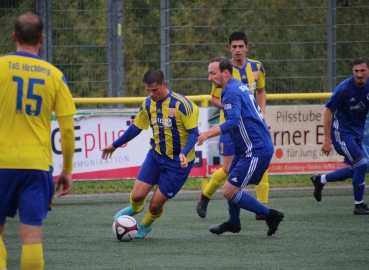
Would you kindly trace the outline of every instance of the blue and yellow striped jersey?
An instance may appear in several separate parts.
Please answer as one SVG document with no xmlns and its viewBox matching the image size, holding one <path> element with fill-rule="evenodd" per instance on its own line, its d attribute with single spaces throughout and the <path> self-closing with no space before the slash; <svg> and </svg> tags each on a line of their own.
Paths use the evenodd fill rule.
<svg viewBox="0 0 369 270">
<path fill-rule="evenodd" d="M 256 89 L 265 88 L 265 71 L 262 65 L 262 63 L 256 60 L 246 58 L 245 66 L 242 68 L 238 68 L 233 65 L 233 78 L 238 80 L 247 85 L 252 92 L 255 98 L 256 96 Z M 216 88 L 212 84 L 212 90 L 211 95 L 220 98 L 222 90 L 221 88 Z M 222 109 L 220 112 L 220 123 L 224 122 L 224 114 Z"/>
<path fill-rule="evenodd" d="M 16 52 L 11 54 L 0 56 L 0 63 L 0 168 L 19 169 L 35 169 L 48 171 L 52 165 L 51 141 L 50 137 L 51 131 L 51 117 L 53 110 L 57 117 L 62 116 L 72 115 L 76 113 L 76 109 L 65 78 L 61 71 L 49 63 L 35 55 L 23 52 Z"/>
<path fill-rule="evenodd" d="M 171 91 L 163 100 L 156 102 L 149 97 L 141 104 L 140 110 L 134 122 L 134 125 L 141 129 L 146 129 L 150 126 L 153 132 L 153 136 L 150 141 L 150 145 L 159 155 L 165 155 L 174 160 L 179 161 L 179 155 L 187 142 L 188 136 L 188 130 L 198 127 L 198 122 L 199 110 L 196 104 L 189 100 L 184 96 Z M 195 156 L 194 148 L 187 154 L 187 160 L 190 161 L 194 160 Z"/>
</svg>

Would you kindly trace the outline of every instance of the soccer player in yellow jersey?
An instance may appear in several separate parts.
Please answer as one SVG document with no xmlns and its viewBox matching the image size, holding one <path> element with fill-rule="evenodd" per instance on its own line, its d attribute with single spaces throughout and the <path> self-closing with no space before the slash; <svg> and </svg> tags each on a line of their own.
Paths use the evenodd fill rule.
<svg viewBox="0 0 369 270">
<path fill-rule="evenodd" d="M 233 78 L 238 80 L 247 85 L 254 95 L 257 102 L 261 110 L 263 117 L 265 117 L 266 94 L 265 87 L 265 72 L 262 64 L 258 61 L 252 59 L 246 58 L 246 54 L 249 49 L 248 39 L 245 33 L 241 32 L 233 32 L 229 38 L 228 50 L 230 51 L 232 56 L 231 61 L 233 68 Z M 222 157 L 223 155 L 223 167 L 214 172 L 209 182 L 203 192 L 199 194 L 197 209 L 198 215 L 202 218 L 206 217 L 208 203 L 212 196 L 220 186 L 224 183 L 228 176 L 230 166 L 234 156 L 234 147 L 229 133 L 225 134 L 221 134 L 219 141 L 219 152 Z M 268 175 L 266 171 L 259 184 L 255 186 L 257 200 L 265 205 L 268 203 L 269 190 Z M 224 122 L 224 116 L 220 98 L 222 90 L 221 88 L 215 88 L 213 84 L 212 91 L 212 105 L 220 109 L 220 123 Z M 261 214 L 256 214 L 256 220 L 264 220 L 264 216 Z"/>
<path fill-rule="evenodd" d="M 149 207 L 146 213 L 138 227 L 137 239 L 143 239 L 152 229 L 153 222 L 159 218 L 163 213 L 164 209 L 164 205 L 168 199 L 172 199 L 182 187 L 187 179 L 193 165 L 195 156 L 194 147 L 196 143 L 199 132 L 198 127 L 198 119 L 199 111 L 197 105 L 192 102 L 185 97 L 168 89 L 161 70 L 149 70 L 144 74 L 143 81 L 146 91 L 149 96 L 142 104 L 139 112 L 134 122 L 123 135 L 111 144 L 102 149 L 102 159 L 110 158 L 114 151 L 119 147 L 136 137 L 142 130 L 151 127 L 153 135 L 150 141 L 150 149 L 140 169 L 130 196 L 130 206 L 121 210 L 115 215 L 114 220 L 123 215 L 134 216 L 142 211 L 148 194 L 156 184 L 156 188 L 151 198 Z"/>
<path fill-rule="evenodd" d="M 20 222 L 20 236 L 22 245 L 21 270 L 39 270 L 44 269 L 44 263 L 42 241 L 42 223 L 51 207 L 54 193 L 54 182 L 52 177 L 51 128 L 51 117 L 54 110 L 60 127 L 62 152 L 63 156 L 63 168 L 57 182 L 56 191 L 62 186 L 62 190 L 58 196 L 66 195 L 70 191 L 72 184 L 72 166 L 75 140 L 73 119 L 76 109 L 65 78 L 60 70 L 38 56 L 39 49 L 44 39 L 42 19 L 31 13 L 27 13 L 18 17 L 15 23 L 13 36 L 17 51 L 0 57 L 0 188 L 0 269 L 6 269 L 7 252 L 2 237 L 7 217 L 14 217 L 18 209 Z"/>
</svg>

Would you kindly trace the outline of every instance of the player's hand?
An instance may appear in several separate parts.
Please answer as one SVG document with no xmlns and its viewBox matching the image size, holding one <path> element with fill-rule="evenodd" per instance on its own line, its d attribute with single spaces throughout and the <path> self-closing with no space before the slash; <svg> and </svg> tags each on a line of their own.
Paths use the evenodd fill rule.
<svg viewBox="0 0 369 270">
<path fill-rule="evenodd" d="M 71 174 L 63 172 L 59 175 L 57 182 L 56 189 L 56 191 L 60 191 L 59 190 L 62 185 L 62 191 L 56 196 L 60 197 L 66 195 L 71 191 L 72 185 L 72 174 Z"/>
<path fill-rule="evenodd" d="M 321 150 L 327 157 L 330 153 L 332 149 L 331 141 L 329 140 L 325 140 L 323 143 Z"/>
<path fill-rule="evenodd" d="M 201 146 L 208 138 L 207 132 L 200 132 L 198 137 L 197 144 L 199 146 Z"/>
<path fill-rule="evenodd" d="M 185 155 L 181 153 L 179 156 L 180 160 L 180 164 L 182 168 L 186 168 L 188 167 L 188 163 L 187 159 Z"/>
<path fill-rule="evenodd" d="M 110 144 L 108 145 L 102 149 L 101 148 L 102 154 L 101 158 L 107 160 L 105 159 L 111 158 L 113 153 L 116 149 L 112 144 Z"/>
</svg>

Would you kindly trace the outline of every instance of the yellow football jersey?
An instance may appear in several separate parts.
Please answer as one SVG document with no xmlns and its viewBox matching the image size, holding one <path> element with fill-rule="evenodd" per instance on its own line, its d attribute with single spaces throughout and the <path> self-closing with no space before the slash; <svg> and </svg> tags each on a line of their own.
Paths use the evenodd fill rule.
<svg viewBox="0 0 369 270">
<path fill-rule="evenodd" d="M 247 58 L 245 66 L 242 68 L 238 68 L 233 66 L 233 78 L 238 80 L 247 85 L 252 92 L 256 98 L 256 89 L 265 88 L 265 70 L 260 62 L 252 59 Z M 220 98 L 222 89 L 220 88 L 216 88 L 212 84 L 212 90 L 211 95 Z M 225 119 L 224 120 L 224 115 L 223 110 L 220 110 L 220 119 L 219 123 L 223 123 Z"/>
<path fill-rule="evenodd" d="M 197 105 L 182 95 L 171 91 L 170 93 L 165 99 L 158 102 L 153 101 L 151 98 L 147 98 L 142 104 L 139 112 L 134 122 L 134 125 L 141 129 L 147 129 L 150 125 L 153 131 L 153 136 L 150 142 L 151 148 L 154 148 L 157 153 L 168 156 L 171 159 L 179 161 L 179 155 L 184 147 L 188 139 L 188 130 L 198 127 L 198 122 L 199 110 Z M 195 156 L 194 148 L 187 154 L 187 160 L 190 161 L 194 160 Z"/>
<path fill-rule="evenodd" d="M 50 136 L 51 130 L 51 116 L 54 110 L 56 117 L 63 116 L 72 115 L 76 113 L 76 109 L 65 78 L 61 71 L 49 63 L 35 55 L 23 52 L 16 52 L 11 54 L 0 56 L 0 63 L 0 168 L 19 169 L 36 169 L 48 171 L 52 165 L 51 140 Z"/>
</svg>

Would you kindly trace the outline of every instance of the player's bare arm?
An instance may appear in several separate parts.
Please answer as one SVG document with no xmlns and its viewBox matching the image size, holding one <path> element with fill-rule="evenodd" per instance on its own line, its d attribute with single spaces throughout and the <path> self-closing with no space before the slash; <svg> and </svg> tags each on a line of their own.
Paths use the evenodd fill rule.
<svg viewBox="0 0 369 270">
<path fill-rule="evenodd" d="M 180 162 L 182 168 L 187 168 L 188 166 L 188 162 L 186 157 L 182 152 L 179 156 Z"/>
<path fill-rule="evenodd" d="M 222 105 L 221 100 L 219 97 L 212 96 L 211 100 L 211 104 L 215 107 L 219 109 L 222 109 Z"/>
<path fill-rule="evenodd" d="M 208 139 L 219 135 L 223 133 L 222 132 L 219 126 L 219 125 L 216 126 L 204 132 L 200 132 L 198 138 L 198 146 L 200 146 Z"/>
<path fill-rule="evenodd" d="M 257 102 L 260 108 L 263 118 L 265 118 L 266 99 L 266 91 L 264 87 L 262 88 L 260 88 L 256 89 L 257 93 L 256 96 Z"/>
<path fill-rule="evenodd" d="M 66 195 L 71 191 L 72 185 L 72 174 L 63 172 L 59 175 L 57 182 L 56 189 L 56 191 L 60 191 L 59 190 L 62 185 L 62 191 L 56 196 L 60 197 Z"/>
<path fill-rule="evenodd" d="M 326 108 L 326 110 L 324 114 L 324 141 L 321 149 L 324 154 L 328 156 L 332 149 L 331 139 L 330 137 L 331 129 L 330 131 L 332 120 L 332 115 L 333 115 L 332 111 L 328 108 Z"/>
<path fill-rule="evenodd" d="M 108 145 L 102 149 L 101 148 L 102 154 L 101 158 L 105 160 L 109 158 L 111 158 L 113 153 L 116 149 L 112 144 L 110 144 Z"/>
</svg>

